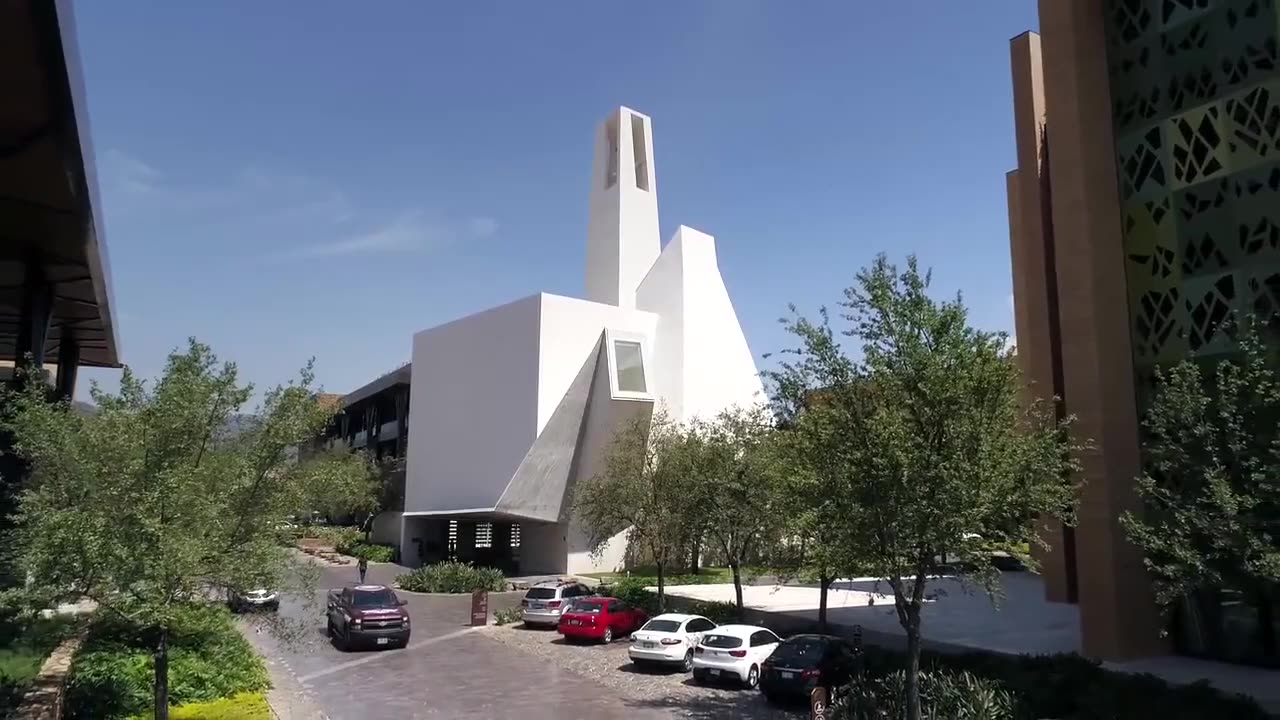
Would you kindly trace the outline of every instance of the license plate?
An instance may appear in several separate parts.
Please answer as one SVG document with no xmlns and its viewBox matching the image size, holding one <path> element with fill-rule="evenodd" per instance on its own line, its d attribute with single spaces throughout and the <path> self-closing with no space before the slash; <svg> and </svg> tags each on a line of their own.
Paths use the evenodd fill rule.
<svg viewBox="0 0 1280 720">
<path fill-rule="evenodd" d="M 384 645 L 388 644 L 389 640 L 388 638 L 377 638 L 376 640 L 376 644 L 379 645 Z"/>
<path fill-rule="evenodd" d="M 535 602 L 530 605 L 534 609 L 541 609 L 545 608 L 545 603 Z"/>
<path fill-rule="evenodd" d="M 644 642 L 642 646 L 646 649 L 651 649 L 655 647 L 655 643 L 651 642 Z"/>
<path fill-rule="evenodd" d="M 569 624 L 575 626 L 579 626 L 582 624 L 580 620 L 572 619 L 569 622 Z"/>
<path fill-rule="evenodd" d="M 792 679 L 796 676 L 794 672 L 790 672 L 782 671 L 780 674 L 783 679 Z"/>
<path fill-rule="evenodd" d="M 719 676 L 721 672 L 719 669 L 709 669 L 708 673 L 712 676 Z"/>
</svg>

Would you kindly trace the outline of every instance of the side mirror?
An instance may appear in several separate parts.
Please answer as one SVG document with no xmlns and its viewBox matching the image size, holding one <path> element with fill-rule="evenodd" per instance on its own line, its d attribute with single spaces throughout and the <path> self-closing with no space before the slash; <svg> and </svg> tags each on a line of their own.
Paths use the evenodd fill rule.
<svg viewBox="0 0 1280 720">
<path fill-rule="evenodd" d="M 331 610 L 337 607 L 336 603 L 332 601 L 328 601 L 327 604 L 327 610 Z"/>
<path fill-rule="evenodd" d="M 403 607 L 407 605 L 407 601 L 403 599 L 398 599 L 397 601 L 397 605 L 401 607 Z"/>
</svg>

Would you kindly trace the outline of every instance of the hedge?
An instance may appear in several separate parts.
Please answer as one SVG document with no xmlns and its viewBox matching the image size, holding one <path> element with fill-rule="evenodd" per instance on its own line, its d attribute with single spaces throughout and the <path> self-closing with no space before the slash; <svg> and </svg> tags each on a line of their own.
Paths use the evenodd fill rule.
<svg viewBox="0 0 1280 720">
<path fill-rule="evenodd" d="M 469 593 L 475 590 L 502 591 L 507 590 L 507 583 L 501 571 L 493 568 L 479 567 L 457 562 L 445 562 L 420 567 L 397 577 L 397 584 L 401 589 L 417 592 L 448 593 Z"/>
<path fill-rule="evenodd" d="M 657 594 L 646 589 L 645 580 L 634 578 L 624 578 L 611 585 L 598 587 L 598 592 L 602 595 L 614 597 L 644 609 L 651 616 L 658 613 Z M 707 601 L 681 601 L 682 611 L 692 614 L 701 615 L 719 624 L 738 620 L 737 606 L 730 603 Z"/>
<path fill-rule="evenodd" d="M 391 562 L 395 551 L 393 546 L 381 544 L 366 543 L 362 541 L 340 545 L 334 548 L 339 553 L 357 558 L 362 558 L 370 562 Z"/>
<path fill-rule="evenodd" d="M 72 662 L 67 688 L 65 717 L 75 720 L 106 720 L 147 713 L 153 702 L 153 668 L 149 635 L 125 622 L 116 614 L 100 609 L 91 625 L 86 642 Z M 169 699 L 175 705 L 217 700 L 241 693 L 266 690 L 270 683 L 261 660 L 234 626 L 230 613 L 221 605 L 191 605 L 180 609 L 169 639 Z"/>
</svg>

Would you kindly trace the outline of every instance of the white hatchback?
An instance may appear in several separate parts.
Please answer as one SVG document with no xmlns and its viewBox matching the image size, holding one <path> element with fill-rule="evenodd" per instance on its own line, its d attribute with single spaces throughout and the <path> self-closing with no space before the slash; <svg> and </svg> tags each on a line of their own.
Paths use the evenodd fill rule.
<svg viewBox="0 0 1280 720">
<path fill-rule="evenodd" d="M 692 667 L 694 681 L 701 682 L 723 679 L 737 680 L 754 689 L 759 683 L 761 665 L 773 652 L 781 641 L 777 635 L 765 628 L 747 625 L 723 625 L 705 634 L 695 650 Z"/>
<path fill-rule="evenodd" d="M 679 665 L 686 672 L 692 668 L 695 650 L 705 633 L 716 628 L 716 624 L 702 616 L 673 613 L 666 613 L 651 619 L 630 637 L 629 657 L 635 665 L 652 664 Z"/>
</svg>

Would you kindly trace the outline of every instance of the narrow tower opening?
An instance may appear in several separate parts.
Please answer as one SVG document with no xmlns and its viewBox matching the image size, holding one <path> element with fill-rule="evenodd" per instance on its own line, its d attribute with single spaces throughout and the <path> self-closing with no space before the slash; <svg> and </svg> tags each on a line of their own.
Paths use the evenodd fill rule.
<svg viewBox="0 0 1280 720">
<path fill-rule="evenodd" d="M 647 147 L 645 136 L 644 120 L 636 115 L 631 115 L 632 146 L 635 164 L 634 168 L 636 188 L 647 191 L 650 189 L 647 159 Z"/>
<path fill-rule="evenodd" d="M 617 184 L 618 180 L 620 159 L 619 136 L 619 128 L 616 122 L 611 121 L 606 124 L 606 137 L 608 148 L 607 153 L 606 174 L 604 180 L 604 188 L 608 189 Z"/>
</svg>

